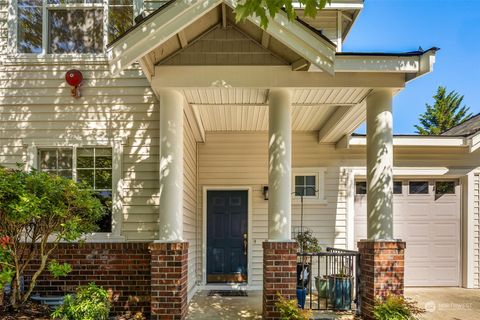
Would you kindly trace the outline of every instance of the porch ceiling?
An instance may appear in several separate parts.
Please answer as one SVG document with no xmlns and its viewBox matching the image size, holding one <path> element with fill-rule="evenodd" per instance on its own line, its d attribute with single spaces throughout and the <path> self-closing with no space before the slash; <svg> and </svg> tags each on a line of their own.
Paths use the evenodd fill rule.
<svg viewBox="0 0 480 320">
<path fill-rule="evenodd" d="M 255 88 L 194 88 L 182 90 L 188 102 L 192 107 L 200 126 L 206 131 L 268 131 L 268 90 Z M 361 102 L 371 90 L 363 88 L 324 88 L 320 89 L 301 89 L 293 90 L 292 109 L 292 131 L 317 131 L 324 130 L 331 125 L 329 120 L 337 113 L 337 118 L 335 129 L 336 134 L 331 135 L 323 142 L 334 142 L 341 138 L 345 133 L 350 133 L 365 119 L 361 111 L 359 116 L 343 124 L 339 120 L 338 113 L 342 113 L 342 117 L 348 115 L 350 109 L 355 110 L 361 109 Z"/>
</svg>

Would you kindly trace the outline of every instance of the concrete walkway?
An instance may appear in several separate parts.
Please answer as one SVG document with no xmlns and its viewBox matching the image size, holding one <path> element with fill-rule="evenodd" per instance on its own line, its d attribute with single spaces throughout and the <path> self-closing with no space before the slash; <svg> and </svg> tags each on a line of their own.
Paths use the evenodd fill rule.
<svg viewBox="0 0 480 320">
<path fill-rule="evenodd" d="M 422 319 L 429 320 L 480 320 L 480 289 L 446 288 L 407 288 L 405 291 L 406 296 L 412 298 L 418 302 L 419 307 L 426 309 L 427 313 L 422 316 Z"/>
<path fill-rule="evenodd" d="M 262 319 L 262 291 L 248 291 L 248 297 L 231 297 L 209 296 L 207 290 L 196 293 L 189 305 L 189 309 L 187 317 L 188 320 L 222 320 Z M 351 312 L 336 313 L 325 311 L 316 311 L 314 314 L 314 319 L 339 320 L 352 320 L 354 317 Z"/>
<path fill-rule="evenodd" d="M 187 317 L 188 320 L 218 320 L 223 319 L 227 320 L 240 319 L 262 319 L 262 291 L 248 291 L 248 297 L 230 297 L 208 296 L 208 291 L 202 291 L 196 293 L 189 305 L 189 309 Z"/>
</svg>

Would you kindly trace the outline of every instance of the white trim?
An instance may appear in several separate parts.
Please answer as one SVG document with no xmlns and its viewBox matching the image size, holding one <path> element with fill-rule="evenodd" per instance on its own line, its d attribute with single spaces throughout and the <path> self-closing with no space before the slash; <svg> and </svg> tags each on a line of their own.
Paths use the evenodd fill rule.
<svg viewBox="0 0 480 320">
<path fill-rule="evenodd" d="M 242 286 L 250 287 L 252 282 L 253 260 L 252 262 L 253 254 L 253 230 L 252 226 L 253 218 L 253 210 L 252 197 L 253 187 L 249 186 L 203 186 L 202 191 L 202 234 L 202 248 L 201 252 L 202 258 L 202 278 L 200 287 L 213 286 L 218 286 L 215 284 L 207 284 L 207 244 L 207 192 L 210 191 L 247 191 L 248 203 L 247 224 L 248 222 L 247 230 L 248 234 L 247 263 L 247 284 L 226 284 L 222 286 L 231 287 L 233 286 L 237 287 Z"/>
<path fill-rule="evenodd" d="M 80 147 L 108 147 L 112 148 L 112 231 L 108 233 L 96 233 L 83 236 L 87 242 L 120 242 L 125 241 L 125 237 L 121 235 L 123 222 L 123 198 L 124 194 L 123 183 L 123 146 L 126 140 L 124 139 L 99 140 L 91 139 L 71 139 L 23 139 L 22 141 L 27 150 L 25 170 L 38 169 L 38 158 L 37 154 L 38 148 L 47 147 L 73 147 L 73 165 L 75 170 L 76 164 L 76 149 Z"/>
<path fill-rule="evenodd" d="M 292 205 L 300 205 L 301 201 L 300 197 L 293 194 L 295 191 L 295 176 L 301 176 L 312 175 L 316 177 L 316 190 L 318 190 L 316 196 L 304 196 L 304 205 L 328 204 L 326 197 L 325 190 L 325 179 L 327 168 L 323 167 L 292 167 L 292 191 L 291 189 L 292 196 Z"/>
<path fill-rule="evenodd" d="M 393 170 L 394 178 L 399 177 L 402 179 L 405 179 L 409 177 L 433 177 L 440 176 L 444 179 L 449 178 L 459 178 L 463 176 L 475 168 L 459 168 L 437 167 L 394 167 Z M 366 178 L 366 168 L 362 167 L 353 167 L 356 176 Z"/>
<path fill-rule="evenodd" d="M 403 74 L 393 73 L 338 73 L 333 77 L 324 72 L 314 72 L 292 71 L 291 65 L 269 66 L 222 66 L 218 65 L 200 66 L 156 65 L 155 74 L 151 81 L 152 88 L 207 88 L 211 87 L 224 88 L 238 87 L 247 88 L 263 88 L 267 89 L 278 88 L 365 88 L 369 89 L 380 88 L 395 90 L 405 88 L 405 78 Z"/>
<path fill-rule="evenodd" d="M 468 147 L 466 139 L 462 137 L 436 136 L 420 136 L 394 136 L 393 140 L 394 146 L 410 146 L 433 147 Z M 367 142 L 365 136 L 349 136 L 346 146 L 350 147 L 355 146 L 366 146 Z"/>
<path fill-rule="evenodd" d="M 347 186 L 346 190 L 347 194 L 346 199 L 346 239 L 347 249 L 352 250 L 356 250 L 355 237 L 355 174 L 353 170 L 349 168 L 340 169 L 345 171 L 347 176 L 346 181 L 346 186 Z"/>
<path fill-rule="evenodd" d="M 238 5 L 236 0 L 182 0 L 171 4 L 162 11 L 157 13 L 140 27 L 130 33 L 107 49 L 110 62 L 111 73 L 116 74 L 154 49 L 182 30 L 189 26 L 207 13 L 223 3 L 234 9 Z M 266 32 L 273 36 L 292 50 L 296 52 L 321 70 L 333 75 L 335 56 L 335 46 L 296 21 L 289 21 L 285 13 L 279 12 L 275 17 L 271 18 Z M 249 17 L 248 20 L 258 26 L 261 20 L 257 17 Z"/>
<path fill-rule="evenodd" d="M 474 200 L 475 188 L 474 181 L 475 179 L 473 171 L 461 178 L 462 194 L 461 209 L 461 276 L 462 286 L 465 288 L 474 288 L 475 286 L 474 280 L 475 268 L 474 262 L 475 258 L 474 244 L 475 242 Z"/>
<path fill-rule="evenodd" d="M 349 10 L 360 10 L 364 8 L 364 5 L 363 0 L 345 0 L 341 1 L 337 0 L 333 0 L 330 4 L 328 2 L 324 9 L 327 10 L 334 10 L 338 9 Z M 295 1 L 294 0 L 292 4 L 295 9 L 303 9 L 303 7 L 299 2 Z"/>
</svg>

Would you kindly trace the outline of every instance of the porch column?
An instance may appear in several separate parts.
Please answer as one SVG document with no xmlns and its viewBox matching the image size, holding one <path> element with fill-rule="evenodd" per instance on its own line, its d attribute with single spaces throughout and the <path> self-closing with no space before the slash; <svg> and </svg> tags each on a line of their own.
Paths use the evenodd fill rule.
<svg viewBox="0 0 480 320">
<path fill-rule="evenodd" d="M 386 90 L 378 90 L 370 94 L 367 98 L 367 211 L 367 240 L 362 240 L 357 244 L 360 253 L 361 309 L 362 318 L 366 320 L 373 320 L 373 309 L 376 298 L 383 298 L 390 294 L 403 295 L 404 285 L 404 257 L 405 243 L 399 240 L 393 240 L 393 174 L 392 93 Z"/>
<path fill-rule="evenodd" d="M 367 207 L 367 235 L 369 240 L 389 240 L 393 239 L 393 137 L 392 94 L 388 91 L 377 91 L 369 95 L 367 99 L 367 186 L 368 190 Z"/>
<path fill-rule="evenodd" d="M 268 175 L 269 191 L 268 214 L 268 241 L 263 243 L 263 320 L 279 319 L 280 315 L 275 305 L 278 298 L 277 294 L 281 294 L 288 299 L 296 299 L 296 256 L 298 247 L 296 242 L 291 241 L 291 146 L 292 142 L 291 127 L 291 91 L 287 89 L 274 89 L 269 92 L 269 139 L 268 143 L 269 151 Z"/>
<path fill-rule="evenodd" d="M 159 224 L 159 240 L 173 242 L 178 241 L 182 241 L 183 235 L 183 128 L 183 115 L 184 97 L 180 92 L 173 90 L 159 90 L 160 110 L 160 167 L 159 171 L 160 177 L 160 185 Z"/>
<path fill-rule="evenodd" d="M 269 151 L 268 176 L 269 192 L 268 215 L 268 241 L 291 241 L 291 146 L 292 142 L 291 125 L 291 91 L 287 89 L 271 89 L 269 95 L 269 139 L 268 143 Z"/>
<path fill-rule="evenodd" d="M 188 266 L 188 243 L 183 240 L 183 116 L 184 97 L 180 92 L 168 89 L 163 89 L 156 92 L 160 102 L 160 144 L 159 191 L 160 195 L 159 214 L 159 231 L 158 240 L 150 244 L 151 262 L 151 320 L 170 319 L 185 319 L 187 312 Z"/>
</svg>

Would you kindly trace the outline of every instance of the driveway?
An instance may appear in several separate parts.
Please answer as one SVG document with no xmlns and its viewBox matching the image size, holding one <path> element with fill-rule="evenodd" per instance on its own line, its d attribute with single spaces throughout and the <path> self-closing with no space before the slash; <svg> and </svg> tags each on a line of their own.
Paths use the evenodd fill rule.
<svg viewBox="0 0 480 320">
<path fill-rule="evenodd" d="M 419 306 L 426 309 L 427 311 L 422 317 L 422 319 L 429 320 L 480 320 L 480 289 L 445 288 L 405 288 L 405 295 L 417 301 Z"/>
</svg>

